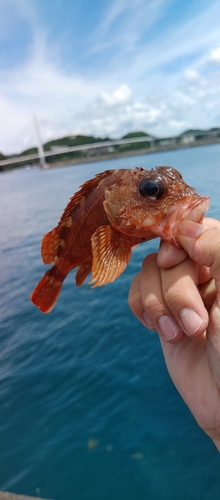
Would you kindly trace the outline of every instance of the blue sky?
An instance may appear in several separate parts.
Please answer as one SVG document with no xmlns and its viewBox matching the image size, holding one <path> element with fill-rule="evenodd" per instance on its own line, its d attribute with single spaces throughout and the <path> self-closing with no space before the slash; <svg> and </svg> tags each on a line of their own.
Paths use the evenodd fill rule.
<svg viewBox="0 0 220 500">
<path fill-rule="evenodd" d="M 22 150 L 36 144 L 32 116 L 37 116 L 43 141 L 67 135 L 81 133 L 104 137 L 120 137 L 131 131 L 143 130 L 158 137 L 175 135 L 189 128 L 210 128 L 220 125 L 220 0 L 127 0 L 0 0 L 0 151 L 6 154 Z"/>
</svg>

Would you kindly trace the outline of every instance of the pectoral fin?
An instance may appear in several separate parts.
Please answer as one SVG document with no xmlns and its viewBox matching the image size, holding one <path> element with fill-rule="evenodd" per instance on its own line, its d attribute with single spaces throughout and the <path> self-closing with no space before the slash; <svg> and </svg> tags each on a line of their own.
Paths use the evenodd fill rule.
<svg viewBox="0 0 220 500">
<path fill-rule="evenodd" d="M 109 225 L 99 227 L 92 236 L 92 251 L 93 255 L 92 272 L 92 281 L 90 282 L 94 287 L 104 285 L 114 281 L 125 269 L 131 256 L 131 246 L 127 240 L 127 237 L 117 231 Z"/>
</svg>

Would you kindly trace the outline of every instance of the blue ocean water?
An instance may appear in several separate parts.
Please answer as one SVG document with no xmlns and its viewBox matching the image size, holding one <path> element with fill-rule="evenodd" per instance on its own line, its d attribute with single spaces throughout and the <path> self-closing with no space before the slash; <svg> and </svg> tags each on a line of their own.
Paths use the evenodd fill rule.
<svg viewBox="0 0 220 500">
<path fill-rule="evenodd" d="M 139 270 L 144 256 L 158 247 L 158 239 L 136 248 L 125 272 L 115 283 L 91 290 L 87 283 L 78 289 L 74 283 L 74 272 L 68 276 L 55 309 L 48 315 L 44 315 L 29 302 L 29 295 L 45 270 L 40 257 L 41 236 L 56 225 L 68 199 L 85 180 L 104 169 L 143 167 L 147 169 L 159 165 L 172 165 L 180 170 L 185 180 L 203 194 L 211 196 L 210 216 L 220 218 L 219 194 L 220 174 L 220 145 L 202 147 L 120 159 L 43 171 L 37 169 L 12 171 L 0 175 L 0 360 L 0 489 L 56 500 L 156 500 L 208 500 L 220 500 L 220 457 L 213 444 L 197 425 L 173 385 L 167 373 L 157 334 L 146 329 L 134 318 L 127 305 L 127 297 L 132 278 Z"/>
</svg>

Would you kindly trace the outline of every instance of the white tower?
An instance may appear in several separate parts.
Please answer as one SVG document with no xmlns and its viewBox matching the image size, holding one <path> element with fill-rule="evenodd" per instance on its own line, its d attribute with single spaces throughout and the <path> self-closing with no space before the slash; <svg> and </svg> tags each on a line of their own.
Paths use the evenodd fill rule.
<svg viewBox="0 0 220 500">
<path fill-rule="evenodd" d="M 46 167 L 46 163 L 44 153 L 43 146 L 41 138 L 40 131 L 36 116 L 34 115 L 33 117 L 35 129 L 36 131 L 38 143 L 38 151 L 40 166 L 43 169 L 47 168 Z"/>
</svg>

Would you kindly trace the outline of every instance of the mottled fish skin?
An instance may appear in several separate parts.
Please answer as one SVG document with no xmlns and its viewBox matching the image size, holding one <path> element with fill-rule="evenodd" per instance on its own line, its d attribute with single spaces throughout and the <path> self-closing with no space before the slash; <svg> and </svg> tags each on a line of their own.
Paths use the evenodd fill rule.
<svg viewBox="0 0 220 500">
<path fill-rule="evenodd" d="M 176 237 L 179 224 L 183 218 L 189 218 L 197 222 L 201 222 L 208 207 L 209 198 L 198 195 L 194 189 L 186 184 L 177 170 L 171 167 L 162 166 L 147 171 L 141 168 L 116 170 L 108 170 L 99 174 L 94 178 L 84 183 L 79 191 L 73 195 L 63 213 L 57 226 L 43 237 L 41 250 L 43 263 L 48 264 L 55 264 L 45 274 L 31 294 L 31 301 L 45 313 L 50 312 L 55 304 L 61 289 L 64 279 L 71 270 L 78 267 L 75 278 L 79 287 L 92 270 L 92 286 L 99 286 L 113 281 L 124 271 L 131 256 L 132 248 L 138 244 L 158 236 L 168 242 L 178 246 L 178 242 Z"/>
</svg>

